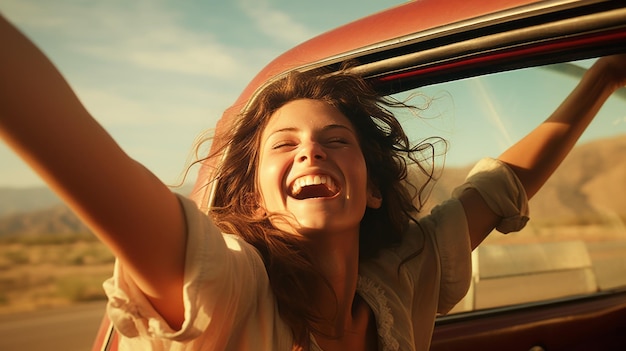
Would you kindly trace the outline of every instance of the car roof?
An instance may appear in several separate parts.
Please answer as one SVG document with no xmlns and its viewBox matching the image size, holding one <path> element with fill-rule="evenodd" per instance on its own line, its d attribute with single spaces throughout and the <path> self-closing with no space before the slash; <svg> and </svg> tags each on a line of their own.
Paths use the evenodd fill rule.
<svg viewBox="0 0 626 351">
<path fill-rule="evenodd" d="M 345 59 L 357 53 L 372 51 L 407 40 L 411 40 L 413 35 L 421 32 L 423 36 L 437 32 L 453 31 L 455 27 L 468 27 L 467 21 L 483 22 L 488 21 L 505 21 L 521 14 L 546 8 L 570 4 L 576 1 L 567 1 L 509 0 L 465 1 L 453 0 L 420 0 L 406 3 L 368 16 L 336 28 L 311 39 L 287 51 L 269 63 L 253 78 L 233 105 L 234 108 L 240 108 L 260 86 L 272 78 L 289 71 L 315 63 L 322 64 Z M 489 20 L 483 17 L 489 15 Z"/>
</svg>

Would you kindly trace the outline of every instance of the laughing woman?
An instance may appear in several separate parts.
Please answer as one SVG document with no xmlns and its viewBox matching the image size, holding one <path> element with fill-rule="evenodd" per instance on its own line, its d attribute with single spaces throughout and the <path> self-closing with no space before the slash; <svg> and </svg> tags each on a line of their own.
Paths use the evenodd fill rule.
<svg viewBox="0 0 626 351">
<path fill-rule="evenodd" d="M 219 183 L 209 216 L 199 211 L 193 202 L 172 192 L 144 167 L 129 157 L 88 113 L 54 66 L 33 44 L 4 20 L 0 20 L 0 42 L 4 43 L 0 63 L 0 136 L 33 167 L 115 254 L 118 259 L 113 277 L 104 284 L 109 298 L 108 313 L 121 335 L 121 350 L 425 350 L 429 347 L 435 316 L 452 308 L 466 293 L 471 274 L 470 254 L 494 228 L 504 232 L 519 230 L 527 221 L 527 199 L 535 194 L 560 163 L 610 94 L 626 82 L 626 58 L 620 55 L 601 59 L 588 71 L 574 91 L 548 119 L 497 159 L 482 159 L 450 199 L 419 220 L 413 219 L 417 209 L 405 184 L 407 168 L 419 146 L 411 146 L 398 122 L 387 108 L 398 104 L 376 95 L 361 78 L 346 71 L 331 76 L 297 72 L 266 87 L 250 108 L 240 116 L 240 128 L 234 129 L 227 142 L 229 152 L 213 175 Z"/>
</svg>

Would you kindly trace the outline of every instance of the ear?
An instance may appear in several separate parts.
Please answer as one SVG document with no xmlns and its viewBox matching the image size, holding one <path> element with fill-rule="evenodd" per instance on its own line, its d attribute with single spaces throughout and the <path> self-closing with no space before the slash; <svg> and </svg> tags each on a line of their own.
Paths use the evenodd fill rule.
<svg viewBox="0 0 626 351">
<path fill-rule="evenodd" d="M 368 187 L 367 194 L 367 207 L 374 209 L 377 209 L 381 207 L 383 199 L 378 188 L 370 184 Z"/>
</svg>

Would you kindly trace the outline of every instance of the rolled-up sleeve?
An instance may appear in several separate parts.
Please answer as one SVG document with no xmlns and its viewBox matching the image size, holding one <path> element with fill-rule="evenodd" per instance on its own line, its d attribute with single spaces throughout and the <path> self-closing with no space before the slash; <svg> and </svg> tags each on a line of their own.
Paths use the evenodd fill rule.
<svg viewBox="0 0 626 351">
<path fill-rule="evenodd" d="M 219 230 L 207 216 L 198 210 L 194 203 L 184 197 L 179 197 L 185 216 L 187 227 L 187 246 L 183 289 L 184 315 L 185 319 L 180 330 L 173 330 L 151 305 L 129 275 L 122 264 L 117 262 L 113 276 L 103 284 L 109 299 L 107 310 L 110 318 L 118 331 L 125 337 L 132 338 L 139 336 L 157 342 L 180 342 L 193 340 L 202 334 L 211 333 L 211 342 L 219 343 L 221 338 L 228 338 L 232 330 L 238 323 L 238 318 L 245 314 L 241 310 L 247 310 L 254 304 L 260 291 L 268 291 L 269 284 L 262 261 L 256 250 L 236 236 L 223 234 Z"/>
<path fill-rule="evenodd" d="M 529 219 L 528 199 L 525 190 L 523 186 L 513 171 L 503 162 L 496 159 L 486 158 L 478 162 L 470 172 L 464 184 L 454 190 L 453 197 L 459 197 L 467 188 L 473 188 L 477 190 L 489 207 L 494 213 L 502 218 L 496 227 L 498 231 L 504 234 L 520 230 L 525 226 Z"/>
</svg>

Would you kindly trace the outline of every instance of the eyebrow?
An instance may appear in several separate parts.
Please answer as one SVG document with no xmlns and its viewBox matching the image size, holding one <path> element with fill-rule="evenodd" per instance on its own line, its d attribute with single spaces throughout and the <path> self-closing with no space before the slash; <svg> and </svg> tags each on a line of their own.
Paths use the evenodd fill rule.
<svg viewBox="0 0 626 351">
<path fill-rule="evenodd" d="M 338 129 L 343 129 L 348 131 L 356 135 L 356 131 L 352 128 L 346 125 L 342 124 L 330 124 L 325 126 L 324 126 L 321 131 L 324 132 L 331 130 Z M 300 129 L 296 127 L 287 127 L 285 128 L 278 129 L 276 130 L 271 132 L 268 136 L 269 137 L 276 134 L 290 132 L 296 132 Z"/>
</svg>

